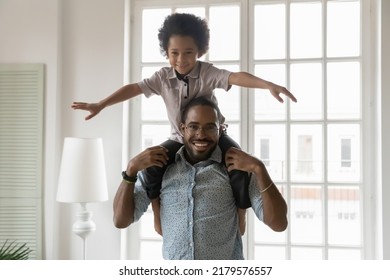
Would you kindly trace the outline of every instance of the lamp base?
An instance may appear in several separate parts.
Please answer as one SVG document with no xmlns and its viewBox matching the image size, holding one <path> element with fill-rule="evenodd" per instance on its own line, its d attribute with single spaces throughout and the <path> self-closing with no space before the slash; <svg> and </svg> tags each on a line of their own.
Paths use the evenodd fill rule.
<svg viewBox="0 0 390 280">
<path fill-rule="evenodd" d="M 72 231 L 83 239 L 83 258 L 85 261 L 86 257 L 86 240 L 87 236 L 88 236 L 96 230 L 96 225 L 91 219 L 92 215 L 92 211 L 88 211 L 86 208 L 86 203 L 80 203 L 82 208 L 82 210 L 78 212 L 77 211 L 76 217 L 78 218 L 76 222 L 73 224 Z"/>
</svg>

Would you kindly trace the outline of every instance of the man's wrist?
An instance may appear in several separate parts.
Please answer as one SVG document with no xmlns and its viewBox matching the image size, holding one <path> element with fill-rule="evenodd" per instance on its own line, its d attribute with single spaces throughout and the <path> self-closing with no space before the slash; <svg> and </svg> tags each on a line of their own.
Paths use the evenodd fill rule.
<svg viewBox="0 0 390 280">
<path fill-rule="evenodd" d="M 130 176 L 125 172 L 127 171 L 123 171 L 122 173 L 122 177 L 125 182 L 130 184 L 131 183 L 135 183 L 137 181 L 137 177 L 136 175 L 134 176 Z"/>
</svg>

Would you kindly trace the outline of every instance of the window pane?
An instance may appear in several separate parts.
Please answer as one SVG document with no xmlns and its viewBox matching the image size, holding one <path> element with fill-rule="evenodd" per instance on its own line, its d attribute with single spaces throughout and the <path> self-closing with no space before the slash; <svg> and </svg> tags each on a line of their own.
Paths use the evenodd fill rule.
<svg viewBox="0 0 390 280">
<path fill-rule="evenodd" d="M 322 125 L 291 125 L 291 179 L 294 181 L 321 181 L 323 178 L 323 140 Z"/>
<path fill-rule="evenodd" d="M 361 260 L 361 250 L 355 249 L 329 249 L 328 254 L 328 259 L 331 260 Z"/>
<path fill-rule="evenodd" d="M 171 14 L 171 9 L 144 9 L 142 17 L 142 62 L 163 62 L 166 60 L 165 56 L 161 54 L 157 34 L 159 29 L 163 23 L 165 17 Z"/>
<path fill-rule="evenodd" d="M 292 243 L 305 244 L 322 244 L 323 240 L 323 224 L 322 199 L 323 199 L 321 187 L 319 186 L 291 186 L 291 204 L 290 215 L 291 219 L 290 223 L 291 233 L 291 239 Z"/>
<path fill-rule="evenodd" d="M 328 189 L 328 240 L 329 244 L 338 245 L 361 245 L 361 236 L 360 232 L 361 227 L 360 206 L 360 191 L 358 186 L 330 186 Z"/>
<path fill-rule="evenodd" d="M 298 101 L 297 103 L 291 103 L 290 107 L 291 109 L 291 118 L 294 119 L 308 120 L 317 119 L 322 119 L 323 116 L 322 111 L 323 104 L 322 83 L 322 65 L 319 63 L 304 63 L 300 64 L 291 64 L 291 92 L 297 97 Z"/>
<path fill-rule="evenodd" d="M 271 229 L 263 223 L 261 222 L 255 217 L 254 220 L 254 237 L 255 243 L 270 243 L 274 244 L 277 243 L 281 243 L 279 244 L 285 243 L 286 237 L 286 232 L 276 232 Z"/>
<path fill-rule="evenodd" d="M 360 92 L 361 86 L 360 63 L 356 62 L 339 62 L 335 63 L 328 63 L 327 68 L 327 87 L 328 109 L 328 119 L 355 119 L 360 118 L 361 112 L 361 94 Z"/>
<path fill-rule="evenodd" d="M 210 8 L 209 29 L 210 27 L 210 39 L 209 58 L 211 61 L 226 60 L 239 60 L 240 50 L 240 11 L 239 6 L 216 6 Z"/>
<path fill-rule="evenodd" d="M 177 13 L 188 13 L 193 14 L 201 18 L 205 18 L 205 8 L 201 7 L 188 7 L 184 8 L 178 8 L 174 11 Z"/>
<path fill-rule="evenodd" d="M 149 98 L 142 96 L 142 101 L 141 99 L 142 107 L 142 119 L 145 120 L 151 120 L 160 121 L 164 120 L 168 121 L 167 113 L 165 105 L 162 98 L 161 97 L 156 95 Z"/>
<path fill-rule="evenodd" d="M 285 249 L 284 247 L 266 246 L 262 246 L 256 245 L 254 249 L 254 259 L 259 260 L 286 260 L 286 256 Z"/>
<path fill-rule="evenodd" d="M 361 176 L 360 165 L 361 167 L 360 150 L 360 126 L 357 124 L 337 124 L 333 125 L 328 125 L 328 181 L 347 182 L 359 182 Z M 342 153 L 343 149 L 348 149 L 349 160 Z M 343 146 L 343 143 L 349 143 L 349 147 Z"/>
<path fill-rule="evenodd" d="M 262 160 L 266 160 L 261 157 L 262 150 L 261 149 L 261 145 L 262 141 L 267 140 L 269 141 L 269 158 L 265 159 L 268 161 L 267 169 L 271 176 L 273 180 L 278 181 L 285 180 L 286 176 L 287 169 L 286 164 L 286 152 L 285 148 L 286 146 L 285 125 L 255 125 L 255 141 L 254 145 L 255 149 L 255 156 Z"/>
<path fill-rule="evenodd" d="M 152 125 L 142 125 L 142 150 L 152 146 L 158 145 L 162 143 L 167 140 L 170 136 L 170 126 L 168 125 L 160 125 L 154 124 Z"/>
<path fill-rule="evenodd" d="M 273 97 L 268 90 L 255 89 L 255 107 L 254 111 L 256 120 L 282 120 L 286 118 L 286 102 L 282 104 Z M 281 85 L 286 85 L 285 65 L 281 64 L 268 64 L 266 65 L 255 65 L 255 75 L 261 78 L 275 83 Z"/>
<path fill-rule="evenodd" d="M 255 215 L 252 215 L 248 217 L 253 217 L 254 231 L 254 239 L 255 243 L 263 243 L 282 244 L 286 242 L 286 237 L 287 231 L 281 232 L 276 232 L 271 229 L 266 225 L 263 222 L 259 221 Z M 285 186 L 280 184 L 276 184 L 283 197 L 287 197 L 285 195 Z"/>
<path fill-rule="evenodd" d="M 291 250 L 291 259 L 294 260 L 322 260 L 323 258 L 323 256 L 322 249 L 318 248 L 313 248 L 297 247 L 293 247 Z"/>
<path fill-rule="evenodd" d="M 291 58 L 303 58 L 322 57 L 322 21 L 321 2 L 315 3 L 291 3 L 291 27 L 290 25 L 291 32 Z"/>
<path fill-rule="evenodd" d="M 164 120 L 168 121 L 167 113 L 165 105 L 161 96 L 156 95 L 151 97 L 147 98 L 143 95 L 141 97 L 141 108 L 142 120 L 154 120 L 159 121 Z M 146 78 L 151 76 L 154 72 L 159 70 L 161 68 L 159 67 L 143 67 L 142 70 L 142 78 Z"/>
<path fill-rule="evenodd" d="M 241 138 L 240 137 L 240 126 L 237 124 L 226 123 L 228 124 L 227 133 L 232 139 L 240 145 L 241 141 L 240 143 Z"/>
<path fill-rule="evenodd" d="M 327 5 L 327 54 L 329 57 L 358 56 L 360 53 L 360 5 L 359 1 L 329 1 Z"/>
<path fill-rule="evenodd" d="M 255 5 L 254 16 L 255 21 L 254 32 L 254 43 L 255 41 L 254 49 L 255 59 L 280 59 L 285 58 L 286 46 L 285 39 L 286 35 L 285 28 L 285 4 L 275 4 L 273 5 Z"/>
</svg>

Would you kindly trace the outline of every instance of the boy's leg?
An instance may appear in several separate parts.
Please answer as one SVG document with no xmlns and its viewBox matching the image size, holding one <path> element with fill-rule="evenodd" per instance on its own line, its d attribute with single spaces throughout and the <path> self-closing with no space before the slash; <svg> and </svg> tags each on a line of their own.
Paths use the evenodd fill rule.
<svg viewBox="0 0 390 280">
<path fill-rule="evenodd" d="M 168 155 L 169 159 L 167 163 L 164 167 L 153 166 L 146 169 L 142 171 L 143 176 L 144 180 L 144 183 L 146 190 L 148 196 L 151 200 L 159 197 L 161 186 L 162 178 L 167 166 L 174 162 L 176 153 L 182 145 L 181 143 L 172 140 L 168 140 L 160 145 L 168 149 Z"/>
<path fill-rule="evenodd" d="M 236 200 L 236 207 L 244 209 L 251 207 L 251 203 L 249 197 L 249 189 L 248 189 L 250 178 L 248 173 L 240 170 L 234 170 L 229 173 L 231 187 L 232 185 L 233 194 Z M 222 150 L 223 162 L 225 165 L 225 155 L 228 150 L 232 147 L 237 147 L 235 148 L 241 149 L 237 143 L 224 132 L 221 136 L 219 142 L 219 146 Z"/>
<path fill-rule="evenodd" d="M 251 204 L 249 197 L 249 188 L 248 190 L 249 182 L 249 177 L 248 173 L 240 170 L 234 170 L 229 173 L 230 181 L 234 197 L 235 197 L 238 215 L 239 229 L 241 235 L 244 235 L 246 227 L 246 208 L 250 208 Z M 219 141 L 219 146 L 222 150 L 223 164 L 225 164 L 225 156 L 227 151 L 232 147 L 236 148 L 241 149 L 237 143 L 225 133 L 227 132 L 224 130 Z"/>
<path fill-rule="evenodd" d="M 159 198 L 156 198 L 151 200 L 152 207 L 154 218 L 154 228 L 157 233 L 162 236 L 162 232 L 160 216 L 160 202 Z"/>
<path fill-rule="evenodd" d="M 244 235 L 246 227 L 246 214 L 247 210 L 246 209 L 238 208 L 237 209 L 239 221 L 239 226 L 240 234 L 243 235 Z"/>
<path fill-rule="evenodd" d="M 155 230 L 158 234 L 162 235 L 162 231 L 160 217 L 160 203 L 159 194 L 160 194 L 162 178 L 167 166 L 174 162 L 176 153 L 180 148 L 182 144 L 172 140 L 168 140 L 160 145 L 167 148 L 169 160 L 165 166 L 161 168 L 156 166 L 148 168 L 142 171 L 146 190 L 148 196 L 151 201 L 154 218 L 154 226 Z"/>
</svg>

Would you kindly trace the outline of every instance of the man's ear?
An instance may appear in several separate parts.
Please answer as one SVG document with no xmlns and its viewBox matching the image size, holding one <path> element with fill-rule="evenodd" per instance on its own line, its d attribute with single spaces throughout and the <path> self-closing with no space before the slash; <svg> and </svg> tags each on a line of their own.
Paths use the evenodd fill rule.
<svg viewBox="0 0 390 280">
<path fill-rule="evenodd" d="M 184 123 L 180 123 L 180 130 L 184 136 L 185 124 Z"/>
<path fill-rule="evenodd" d="M 225 127 L 224 125 L 219 125 L 219 136 L 221 136 L 223 134 Z"/>
</svg>

